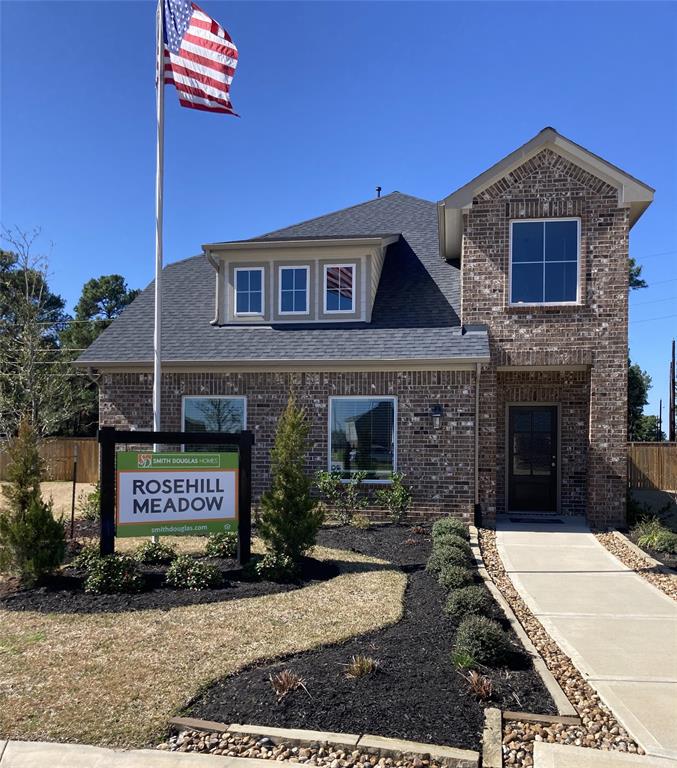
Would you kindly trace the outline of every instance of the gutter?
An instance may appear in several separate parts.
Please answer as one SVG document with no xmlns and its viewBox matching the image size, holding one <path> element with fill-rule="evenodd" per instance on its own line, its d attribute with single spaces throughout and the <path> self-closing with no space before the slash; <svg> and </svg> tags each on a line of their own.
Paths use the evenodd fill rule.
<svg viewBox="0 0 677 768">
<path fill-rule="evenodd" d="M 215 269 L 216 275 L 215 302 L 215 313 L 214 318 L 210 321 L 210 325 L 215 326 L 219 325 L 219 290 L 220 268 L 219 260 L 213 257 L 210 251 L 206 249 L 205 255 L 211 266 Z"/>
<path fill-rule="evenodd" d="M 475 442 L 474 461 L 474 493 L 475 515 L 476 519 L 479 515 L 479 490 L 478 486 L 479 470 L 479 420 L 480 388 L 481 363 L 477 362 L 476 365 L 475 404 L 475 411 L 474 428 L 475 434 L 474 438 Z"/>
</svg>

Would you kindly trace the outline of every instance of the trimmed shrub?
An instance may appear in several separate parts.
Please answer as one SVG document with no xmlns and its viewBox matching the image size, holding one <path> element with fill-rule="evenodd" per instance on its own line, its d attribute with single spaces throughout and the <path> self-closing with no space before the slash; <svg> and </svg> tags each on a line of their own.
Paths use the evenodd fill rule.
<svg viewBox="0 0 677 768">
<path fill-rule="evenodd" d="M 22 581 L 30 586 L 42 577 L 52 572 L 63 562 L 66 551 L 65 532 L 62 520 L 54 520 L 51 502 L 47 503 L 38 497 L 30 499 L 28 508 L 24 511 L 9 511 L 0 515 L 0 569 L 18 574 Z"/>
<path fill-rule="evenodd" d="M 473 581 L 473 575 L 472 571 L 465 567 L 456 565 L 447 565 L 439 572 L 438 579 L 439 584 L 446 590 L 449 591 L 470 585 Z"/>
<path fill-rule="evenodd" d="M 445 532 L 445 533 L 438 535 L 433 541 L 432 547 L 434 551 L 440 548 L 456 548 L 463 552 L 471 563 L 473 559 L 473 554 L 472 549 L 468 541 L 455 534 Z"/>
<path fill-rule="evenodd" d="M 75 569 L 88 571 L 94 562 L 100 559 L 100 550 L 98 546 L 92 545 L 85 545 L 71 561 L 70 566 Z"/>
<path fill-rule="evenodd" d="M 469 559 L 461 550 L 454 547 L 440 547 L 433 550 L 426 564 L 426 570 L 437 575 L 448 566 L 458 566 L 463 568 L 467 568 L 469 564 Z"/>
<path fill-rule="evenodd" d="M 492 600 L 486 589 L 480 585 L 469 585 L 452 591 L 447 600 L 445 607 L 445 612 L 449 615 L 455 618 L 460 619 L 467 615 L 485 615 L 491 610 L 492 604 Z"/>
<path fill-rule="evenodd" d="M 125 554 L 115 553 L 107 556 L 91 559 L 87 568 L 87 576 L 84 586 L 85 592 L 99 594 L 132 593 L 140 592 L 144 587 L 144 579 L 138 569 L 138 565 L 135 559 Z"/>
<path fill-rule="evenodd" d="M 409 507 L 411 503 L 412 496 L 410 488 L 404 481 L 404 474 L 399 472 L 395 472 L 389 485 L 377 490 L 375 497 L 376 502 L 387 508 L 390 519 L 397 525 L 401 525 L 406 518 Z"/>
<path fill-rule="evenodd" d="M 464 654 L 470 657 L 478 664 L 490 666 L 500 665 L 506 662 L 514 651 L 507 635 L 497 622 L 484 616 L 466 616 L 461 622 L 457 631 L 453 649 L 453 658 Z"/>
<path fill-rule="evenodd" d="M 440 536 L 441 534 L 446 533 L 454 534 L 466 540 L 469 540 L 470 536 L 468 528 L 465 523 L 457 518 L 447 517 L 436 521 L 433 525 L 432 530 L 432 534 L 433 540 Z"/>
<path fill-rule="evenodd" d="M 146 541 L 136 549 L 135 556 L 138 562 L 150 565 L 159 565 L 168 564 L 175 560 L 178 555 L 175 545 L 160 542 Z"/>
<path fill-rule="evenodd" d="M 220 588 L 223 584 L 223 577 L 219 569 L 215 566 L 195 559 L 187 555 L 179 555 L 172 563 L 167 570 L 166 579 L 167 584 L 178 589 L 199 590 Z"/>
<path fill-rule="evenodd" d="M 305 460 L 308 447 L 307 442 L 310 427 L 303 410 L 297 404 L 293 391 L 289 396 L 286 407 L 278 423 L 274 446 L 271 452 L 271 487 L 263 494 L 260 505 L 261 511 L 257 526 L 257 530 L 268 551 L 277 557 L 286 556 L 295 564 L 315 545 L 316 537 L 324 518 L 324 509 L 310 496 L 311 480 L 305 475 Z"/>
<path fill-rule="evenodd" d="M 296 577 L 298 573 L 298 566 L 290 557 L 286 555 L 269 552 L 256 562 L 254 569 L 258 577 L 263 580 L 283 583 L 293 581 Z"/>
<path fill-rule="evenodd" d="M 231 532 L 225 532 L 210 534 L 205 546 L 205 553 L 207 557 L 224 558 L 233 558 L 237 556 L 238 538 L 237 533 Z"/>
</svg>

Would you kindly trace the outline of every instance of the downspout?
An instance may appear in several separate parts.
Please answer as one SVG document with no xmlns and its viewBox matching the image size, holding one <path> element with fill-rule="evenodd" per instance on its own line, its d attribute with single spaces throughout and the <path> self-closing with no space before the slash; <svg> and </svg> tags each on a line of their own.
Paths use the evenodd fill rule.
<svg viewBox="0 0 677 768">
<path fill-rule="evenodd" d="M 479 501 L 479 489 L 478 485 L 479 473 L 479 419 L 481 363 L 477 362 L 476 367 L 475 400 L 475 408 L 474 429 L 475 433 L 474 472 L 474 523 L 476 527 L 481 527 L 481 511 Z"/>
</svg>

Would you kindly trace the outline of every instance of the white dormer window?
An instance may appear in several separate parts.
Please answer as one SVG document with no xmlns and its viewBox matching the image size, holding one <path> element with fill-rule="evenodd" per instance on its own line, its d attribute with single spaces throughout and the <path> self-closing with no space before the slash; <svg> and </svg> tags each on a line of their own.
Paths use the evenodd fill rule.
<svg viewBox="0 0 677 768">
<path fill-rule="evenodd" d="M 354 284 L 355 264 L 337 264 L 335 265 L 325 265 L 324 270 L 324 313 L 353 313 L 355 309 Z"/>
<path fill-rule="evenodd" d="M 260 267 L 254 268 L 236 268 L 234 273 L 235 291 L 235 315 L 242 316 L 262 315 L 264 303 L 264 270 Z"/>
<path fill-rule="evenodd" d="M 308 314 L 309 308 L 308 296 L 309 282 L 309 266 L 296 267 L 280 267 L 279 276 L 280 293 L 279 298 L 279 311 L 280 315 L 295 314 Z"/>
<path fill-rule="evenodd" d="M 579 273 L 580 233 L 580 220 L 576 218 L 511 221 L 510 262 L 510 304 L 576 304 L 580 299 Z"/>
</svg>

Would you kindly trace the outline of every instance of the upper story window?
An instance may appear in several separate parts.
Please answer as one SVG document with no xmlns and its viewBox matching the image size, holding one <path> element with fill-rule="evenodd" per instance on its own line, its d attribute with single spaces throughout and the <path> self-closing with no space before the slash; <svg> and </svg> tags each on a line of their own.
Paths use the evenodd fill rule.
<svg viewBox="0 0 677 768">
<path fill-rule="evenodd" d="M 262 315 L 264 303 L 264 270 L 260 267 L 254 268 L 235 268 L 235 315 Z"/>
<path fill-rule="evenodd" d="M 304 266 L 300 267 L 280 267 L 280 283 L 279 310 L 280 314 L 307 314 L 309 310 L 308 301 L 309 273 L 309 267 Z"/>
<path fill-rule="evenodd" d="M 510 279 L 510 304 L 570 304 L 579 301 L 579 275 L 580 219 L 554 219 L 550 220 L 524 220 L 511 222 Z"/>
<path fill-rule="evenodd" d="M 355 311 L 354 290 L 354 281 L 355 265 L 351 264 L 325 265 L 324 272 L 324 313 L 335 313 L 342 312 L 351 313 Z"/>
</svg>

